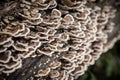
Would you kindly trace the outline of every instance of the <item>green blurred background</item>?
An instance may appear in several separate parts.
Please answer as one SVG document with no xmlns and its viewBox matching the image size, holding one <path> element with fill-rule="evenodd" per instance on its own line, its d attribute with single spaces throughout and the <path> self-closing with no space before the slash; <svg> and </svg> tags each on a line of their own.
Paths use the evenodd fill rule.
<svg viewBox="0 0 120 80">
<path fill-rule="evenodd" d="M 120 80 L 120 39 L 119 42 L 118 40 L 112 49 L 111 49 L 107 52 L 102 54 L 98 61 L 96 61 L 96 64 L 92 66 L 88 67 L 90 68 L 85 72 L 86 73 L 77 79 L 78 80 Z"/>
</svg>

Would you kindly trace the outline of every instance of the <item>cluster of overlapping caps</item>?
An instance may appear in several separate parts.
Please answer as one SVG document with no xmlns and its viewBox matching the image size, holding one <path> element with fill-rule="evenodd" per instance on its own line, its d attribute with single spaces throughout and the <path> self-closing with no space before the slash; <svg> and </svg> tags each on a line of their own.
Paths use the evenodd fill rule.
<svg viewBox="0 0 120 80">
<path fill-rule="evenodd" d="M 40 77 L 41 80 L 46 78 L 47 76 L 52 80 L 72 80 L 83 74 L 89 65 L 91 65 L 100 57 L 101 53 L 102 53 L 107 50 L 110 45 L 106 45 L 107 43 L 108 38 L 108 34 L 112 31 L 114 27 L 114 23 L 111 21 L 115 14 L 115 10 L 108 6 L 99 7 L 95 5 L 91 6 L 88 4 L 95 0 L 21 0 L 20 4 L 19 5 L 20 11 L 15 13 L 18 16 L 8 14 L 1 19 L 0 24 L 1 31 L 0 32 L 0 73 L 2 74 L 4 73 L 9 74 L 22 67 L 22 60 L 28 58 L 28 57 L 32 57 L 36 58 L 38 56 L 48 56 L 48 58 L 45 63 L 42 63 L 39 65 L 40 69 L 35 75 L 35 77 Z M 44 65 L 44 68 L 41 66 Z"/>
</svg>

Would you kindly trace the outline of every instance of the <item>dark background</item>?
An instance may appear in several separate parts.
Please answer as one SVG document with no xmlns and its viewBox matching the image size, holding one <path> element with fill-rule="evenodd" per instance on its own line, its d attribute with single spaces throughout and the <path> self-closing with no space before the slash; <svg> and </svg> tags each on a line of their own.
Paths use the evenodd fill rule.
<svg viewBox="0 0 120 80">
<path fill-rule="evenodd" d="M 120 39 L 119 42 L 118 40 L 112 49 L 111 49 L 107 52 L 102 54 L 98 61 L 96 61 L 96 64 L 92 66 L 90 66 L 86 72 L 84 72 L 86 73 L 77 79 L 78 80 L 120 80 Z"/>
</svg>

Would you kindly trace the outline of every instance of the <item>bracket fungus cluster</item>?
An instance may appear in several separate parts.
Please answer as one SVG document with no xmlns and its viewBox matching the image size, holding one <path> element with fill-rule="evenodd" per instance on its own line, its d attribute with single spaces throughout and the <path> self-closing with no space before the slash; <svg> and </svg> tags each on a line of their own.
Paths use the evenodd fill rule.
<svg viewBox="0 0 120 80">
<path fill-rule="evenodd" d="M 103 52 L 107 51 L 109 44 L 107 43 L 108 41 L 108 36 L 112 31 L 114 28 L 114 22 L 112 22 L 112 20 L 115 16 L 115 12 L 117 11 L 112 8 L 112 7 L 108 5 L 100 7 L 95 5 L 90 6 L 88 6 L 96 0 L 20 0 L 18 5 L 17 7 L 19 11 L 16 11 L 15 14 L 7 14 L 1 17 L 0 24 L 0 74 L 9 74 L 14 72 L 22 67 L 22 63 L 23 59 L 40 57 L 40 58 L 45 61 L 41 61 L 39 64 L 39 68 L 33 77 L 35 77 L 39 79 L 40 80 L 73 80 L 83 74 L 87 70 L 88 66 L 93 65 Z"/>
</svg>

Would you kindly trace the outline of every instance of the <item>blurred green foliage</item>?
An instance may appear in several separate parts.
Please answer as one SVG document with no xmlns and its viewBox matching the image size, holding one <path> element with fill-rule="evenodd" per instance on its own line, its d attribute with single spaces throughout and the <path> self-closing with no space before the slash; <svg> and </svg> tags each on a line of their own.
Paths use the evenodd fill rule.
<svg viewBox="0 0 120 80">
<path fill-rule="evenodd" d="M 107 52 L 102 54 L 98 61 L 96 61 L 96 64 L 92 66 L 90 66 L 86 72 L 84 72 L 86 73 L 77 79 L 78 80 L 120 80 L 120 41 L 118 41 L 114 46 L 114 47 Z"/>
</svg>

